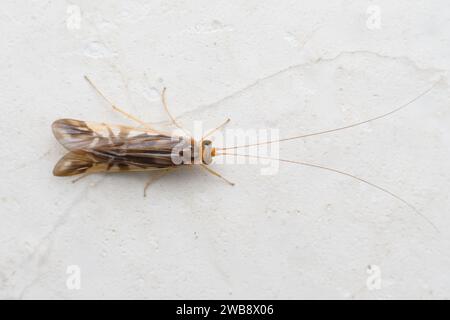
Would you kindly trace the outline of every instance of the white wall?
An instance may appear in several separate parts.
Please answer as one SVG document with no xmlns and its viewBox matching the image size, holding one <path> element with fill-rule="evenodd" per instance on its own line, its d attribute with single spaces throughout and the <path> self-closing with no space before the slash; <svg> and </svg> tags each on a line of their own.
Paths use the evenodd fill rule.
<svg viewBox="0 0 450 320">
<path fill-rule="evenodd" d="M 450 68 L 450 10 L 448 1 L 258 1 L 87 1 L 2 1 L 0 5 L 0 131 L 2 151 L 0 155 L 0 298 L 341 298 L 345 299 L 402 298 L 450 298 L 450 198 L 450 126 L 448 72 Z M 380 191 L 338 174 L 281 162 L 278 174 L 268 176 L 260 175 L 260 166 L 219 164 L 211 166 L 237 184 L 233 188 L 197 168 L 171 173 L 151 186 L 147 199 L 142 196 L 147 174 L 95 175 L 72 184 L 70 179 L 52 177 L 52 167 L 65 152 L 52 135 L 50 124 L 59 117 L 116 123 L 133 124 L 111 110 L 87 84 L 82 75 L 89 74 L 110 97 L 128 111 L 151 122 L 166 120 L 158 95 L 165 85 L 172 112 L 187 126 L 200 119 L 208 129 L 231 117 L 230 129 L 279 129 L 280 137 L 313 132 L 351 124 L 382 114 L 409 100 L 436 83 L 433 91 L 393 116 L 344 131 L 282 144 L 279 157 L 329 166 L 358 175 L 403 197 L 437 226 L 439 233 L 423 218 L 401 202 Z M 81 272 L 81 289 L 67 288 L 67 267 L 77 265 Z M 381 287 L 371 280 L 381 272 Z"/>
</svg>

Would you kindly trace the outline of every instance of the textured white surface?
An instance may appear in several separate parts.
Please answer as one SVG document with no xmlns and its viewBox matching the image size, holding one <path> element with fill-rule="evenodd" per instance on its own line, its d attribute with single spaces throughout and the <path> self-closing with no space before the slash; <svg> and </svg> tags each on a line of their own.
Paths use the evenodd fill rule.
<svg viewBox="0 0 450 320">
<path fill-rule="evenodd" d="M 1 108 L 0 263 L 0 298 L 425 298 L 450 298 L 450 161 L 450 126 L 448 72 L 450 68 L 450 10 L 448 1 L 210 1 L 17 1 L 3 0 L 0 7 L 0 104 Z M 232 188 L 196 169 L 171 174 L 151 186 L 149 198 L 143 198 L 142 189 L 147 177 L 143 174 L 92 176 L 75 184 L 51 174 L 53 166 L 65 151 L 53 138 L 49 125 L 58 117 L 131 124 L 111 111 L 82 78 L 88 73 L 119 105 L 150 122 L 166 119 L 157 94 L 166 85 L 171 108 L 184 124 L 203 119 L 210 127 L 231 116 L 233 128 L 279 128 L 281 137 L 332 128 L 376 116 L 410 99 L 441 79 L 432 92 L 400 113 L 380 121 L 341 132 L 283 144 L 280 156 L 326 165 L 362 176 L 401 195 L 413 204 L 441 230 L 439 234 L 405 205 L 374 189 L 336 174 L 283 163 L 277 176 L 260 176 L 258 167 L 248 165 L 214 166 L 238 185 Z M 68 265 L 81 267 L 81 290 L 70 290 L 66 285 Z M 367 265 L 377 265 L 381 273 L 381 289 L 369 291 Z"/>
</svg>

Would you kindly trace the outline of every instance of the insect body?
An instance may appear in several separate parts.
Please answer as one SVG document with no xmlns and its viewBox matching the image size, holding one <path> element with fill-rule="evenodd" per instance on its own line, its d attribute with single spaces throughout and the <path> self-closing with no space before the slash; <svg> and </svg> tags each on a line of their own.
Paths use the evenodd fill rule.
<svg viewBox="0 0 450 320">
<path fill-rule="evenodd" d="M 56 164 L 53 172 L 55 176 L 68 176 L 98 172 L 139 171 L 152 171 L 160 169 L 171 169 L 179 166 L 200 163 L 204 165 L 210 164 L 215 151 L 210 140 L 202 140 L 200 144 L 193 139 L 180 136 L 168 135 L 148 130 L 125 126 L 104 124 L 68 119 L 61 119 L 54 122 L 52 126 L 53 132 L 58 141 L 70 151 Z"/>
<path fill-rule="evenodd" d="M 218 177 L 231 185 L 235 185 L 207 166 L 212 162 L 212 158 L 216 155 L 216 149 L 212 147 L 212 142 L 206 138 L 227 124 L 231 120 L 227 119 L 223 124 L 207 133 L 199 142 L 191 138 L 170 113 L 165 100 L 164 90 L 162 96 L 162 101 L 166 111 L 174 126 L 179 128 L 186 133 L 186 136 L 174 135 L 151 128 L 144 122 L 115 106 L 92 82 L 89 78 L 84 77 L 102 97 L 111 105 L 114 110 L 119 112 L 128 118 L 138 123 L 141 127 L 134 127 L 91 122 L 69 119 L 59 119 L 53 123 L 52 130 L 57 140 L 69 151 L 56 165 L 53 171 L 54 176 L 70 176 L 82 174 L 81 178 L 95 172 L 156 171 L 163 173 L 183 166 L 198 165 L 209 173 Z M 144 196 L 146 190 L 153 179 L 149 179 L 144 189 Z"/>
</svg>

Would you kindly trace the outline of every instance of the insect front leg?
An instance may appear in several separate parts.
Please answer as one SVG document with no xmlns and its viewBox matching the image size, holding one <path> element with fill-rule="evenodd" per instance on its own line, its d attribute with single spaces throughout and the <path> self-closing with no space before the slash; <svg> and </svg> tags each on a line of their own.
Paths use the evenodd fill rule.
<svg viewBox="0 0 450 320">
<path fill-rule="evenodd" d="M 180 125 L 172 115 L 167 104 L 166 97 L 165 98 L 166 88 L 164 87 L 162 92 L 161 95 L 161 99 L 164 107 L 167 114 L 174 126 L 178 127 L 180 129 L 188 136 L 190 136 L 189 132 Z"/>
<path fill-rule="evenodd" d="M 228 184 L 232 186 L 236 185 L 232 182 L 225 178 L 217 172 L 211 169 L 207 166 L 203 164 L 200 165 L 200 166 L 209 173 L 223 180 L 224 181 Z"/>
<path fill-rule="evenodd" d="M 220 125 L 207 133 L 203 136 L 201 140 L 203 141 L 203 140 L 209 136 L 210 136 L 217 131 L 220 130 L 228 124 L 231 120 L 229 117 L 225 122 Z"/>
</svg>

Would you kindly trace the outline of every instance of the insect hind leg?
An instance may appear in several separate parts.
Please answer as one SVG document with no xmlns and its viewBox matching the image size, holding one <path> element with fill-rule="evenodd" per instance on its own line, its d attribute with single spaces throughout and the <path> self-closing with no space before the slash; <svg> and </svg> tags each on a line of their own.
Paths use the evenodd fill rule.
<svg viewBox="0 0 450 320">
<path fill-rule="evenodd" d="M 88 176 L 92 174 L 92 172 L 86 172 L 84 173 L 78 177 L 72 180 L 72 184 L 73 182 L 74 184 L 82 179 L 83 179 Z"/>
</svg>

